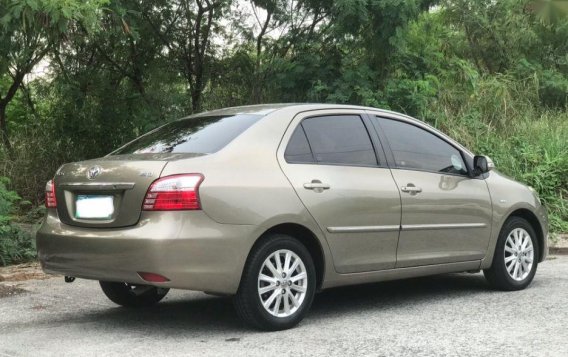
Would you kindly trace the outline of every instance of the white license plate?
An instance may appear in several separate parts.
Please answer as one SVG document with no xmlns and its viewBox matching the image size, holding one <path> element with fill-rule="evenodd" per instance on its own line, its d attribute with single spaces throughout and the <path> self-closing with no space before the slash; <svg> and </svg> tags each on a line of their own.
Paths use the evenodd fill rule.
<svg viewBox="0 0 568 357">
<path fill-rule="evenodd" d="M 112 217 L 114 210 L 113 196 L 93 195 L 78 195 L 76 199 L 76 218 L 85 219 L 108 219 Z"/>
</svg>

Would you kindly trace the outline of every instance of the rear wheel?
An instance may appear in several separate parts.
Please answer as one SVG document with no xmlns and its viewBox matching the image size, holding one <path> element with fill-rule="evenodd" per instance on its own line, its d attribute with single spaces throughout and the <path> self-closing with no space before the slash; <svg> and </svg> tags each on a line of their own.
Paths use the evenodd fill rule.
<svg viewBox="0 0 568 357">
<path fill-rule="evenodd" d="M 100 285 L 104 293 L 110 300 L 119 305 L 127 307 L 144 307 L 151 306 L 157 303 L 165 297 L 169 290 L 170 289 L 144 285 L 140 285 L 116 282 L 108 282 L 100 281 Z"/>
<path fill-rule="evenodd" d="M 272 331 L 285 329 L 293 327 L 301 321 L 309 310 L 315 293 L 316 281 L 315 267 L 312 258 L 304 245 L 292 237 L 278 234 L 268 237 L 253 249 L 245 267 L 238 292 L 234 299 L 237 312 L 244 321 L 259 329 Z"/>
<path fill-rule="evenodd" d="M 527 221 L 519 217 L 511 217 L 505 223 L 500 233 L 497 243 L 491 268 L 483 271 L 485 276 L 492 286 L 498 289 L 508 291 L 524 289 L 530 284 L 534 277 L 538 265 L 539 249 L 538 242 L 533 228 Z"/>
</svg>

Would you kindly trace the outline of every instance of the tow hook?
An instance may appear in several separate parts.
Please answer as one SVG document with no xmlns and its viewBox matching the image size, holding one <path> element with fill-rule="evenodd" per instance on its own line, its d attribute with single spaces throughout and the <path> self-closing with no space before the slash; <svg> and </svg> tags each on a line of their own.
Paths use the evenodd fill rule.
<svg viewBox="0 0 568 357">
<path fill-rule="evenodd" d="M 75 281 L 75 277 L 67 276 L 64 277 L 66 283 L 71 283 Z"/>
</svg>

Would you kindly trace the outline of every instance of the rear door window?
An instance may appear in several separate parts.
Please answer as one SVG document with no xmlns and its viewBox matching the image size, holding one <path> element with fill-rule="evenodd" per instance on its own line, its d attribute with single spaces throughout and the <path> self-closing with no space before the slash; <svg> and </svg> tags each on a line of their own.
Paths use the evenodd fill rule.
<svg viewBox="0 0 568 357">
<path fill-rule="evenodd" d="M 260 119 L 263 115 L 245 114 L 227 116 L 208 116 L 188 118 L 172 122 L 156 129 L 142 136 L 113 152 L 112 155 L 153 153 L 201 153 L 205 154 L 214 153 L 220 150 Z"/>
<path fill-rule="evenodd" d="M 295 130 L 289 142 L 284 155 L 287 162 L 290 163 L 314 163 L 315 161 L 310 147 L 305 133 L 301 124 Z"/>
<path fill-rule="evenodd" d="M 364 166 L 377 166 L 377 158 L 370 138 L 366 128 L 361 118 L 356 115 L 337 115 L 335 116 L 325 116 L 309 118 L 305 119 L 297 129 L 290 141 L 289 146 L 295 145 L 295 151 L 304 151 L 310 149 L 316 163 L 321 164 L 347 165 Z M 304 143 L 298 146 L 298 143 L 303 142 L 302 136 L 299 127 L 303 131 L 309 145 L 307 148 Z M 286 153 L 294 150 L 287 148 Z M 298 139 L 293 138 L 298 133 Z M 305 153 L 304 158 L 308 158 L 307 153 Z"/>
</svg>

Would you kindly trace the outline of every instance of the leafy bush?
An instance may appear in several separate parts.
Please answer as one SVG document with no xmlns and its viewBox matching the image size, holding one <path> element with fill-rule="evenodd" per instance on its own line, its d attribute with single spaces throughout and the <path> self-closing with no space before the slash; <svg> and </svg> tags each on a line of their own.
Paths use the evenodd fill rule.
<svg viewBox="0 0 568 357">
<path fill-rule="evenodd" d="M 534 188 L 549 211 L 550 228 L 552 232 L 568 232 L 568 111 L 564 110 L 547 109 L 539 106 L 537 98 L 531 106 L 531 97 L 538 93 L 531 86 L 527 86 L 521 81 L 516 81 L 507 76 L 485 79 L 480 77 L 475 94 L 460 96 L 453 92 L 441 93 L 441 99 L 433 108 L 429 116 L 439 118 L 436 122 L 438 127 L 471 149 L 475 153 L 490 156 L 494 161 L 498 170 L 509 176 Z"/>
<path fill-rule="evenodd" d="M 4 177 L 0 177 L 0 265 L 5 265 L 23 262 L 33 259 L 36 254 L 35 246 L 31 235 L 23 230 L 17 225 L 12 222 L 12 214 L 14 210 L 14 205 L 20 201 L 20 197 L 13 191 L 8 190 L 6 186 L 10 181 Z"/>
<path fill-rule="evenodd" d="M 549 70 L 545 70 L 542 74 L 540 89 L 540 93 L 541 101 L 546 105 L 550 107 L 560 107 L 568 105 L 568 79 L 557 71 Z"/>
</svg>

